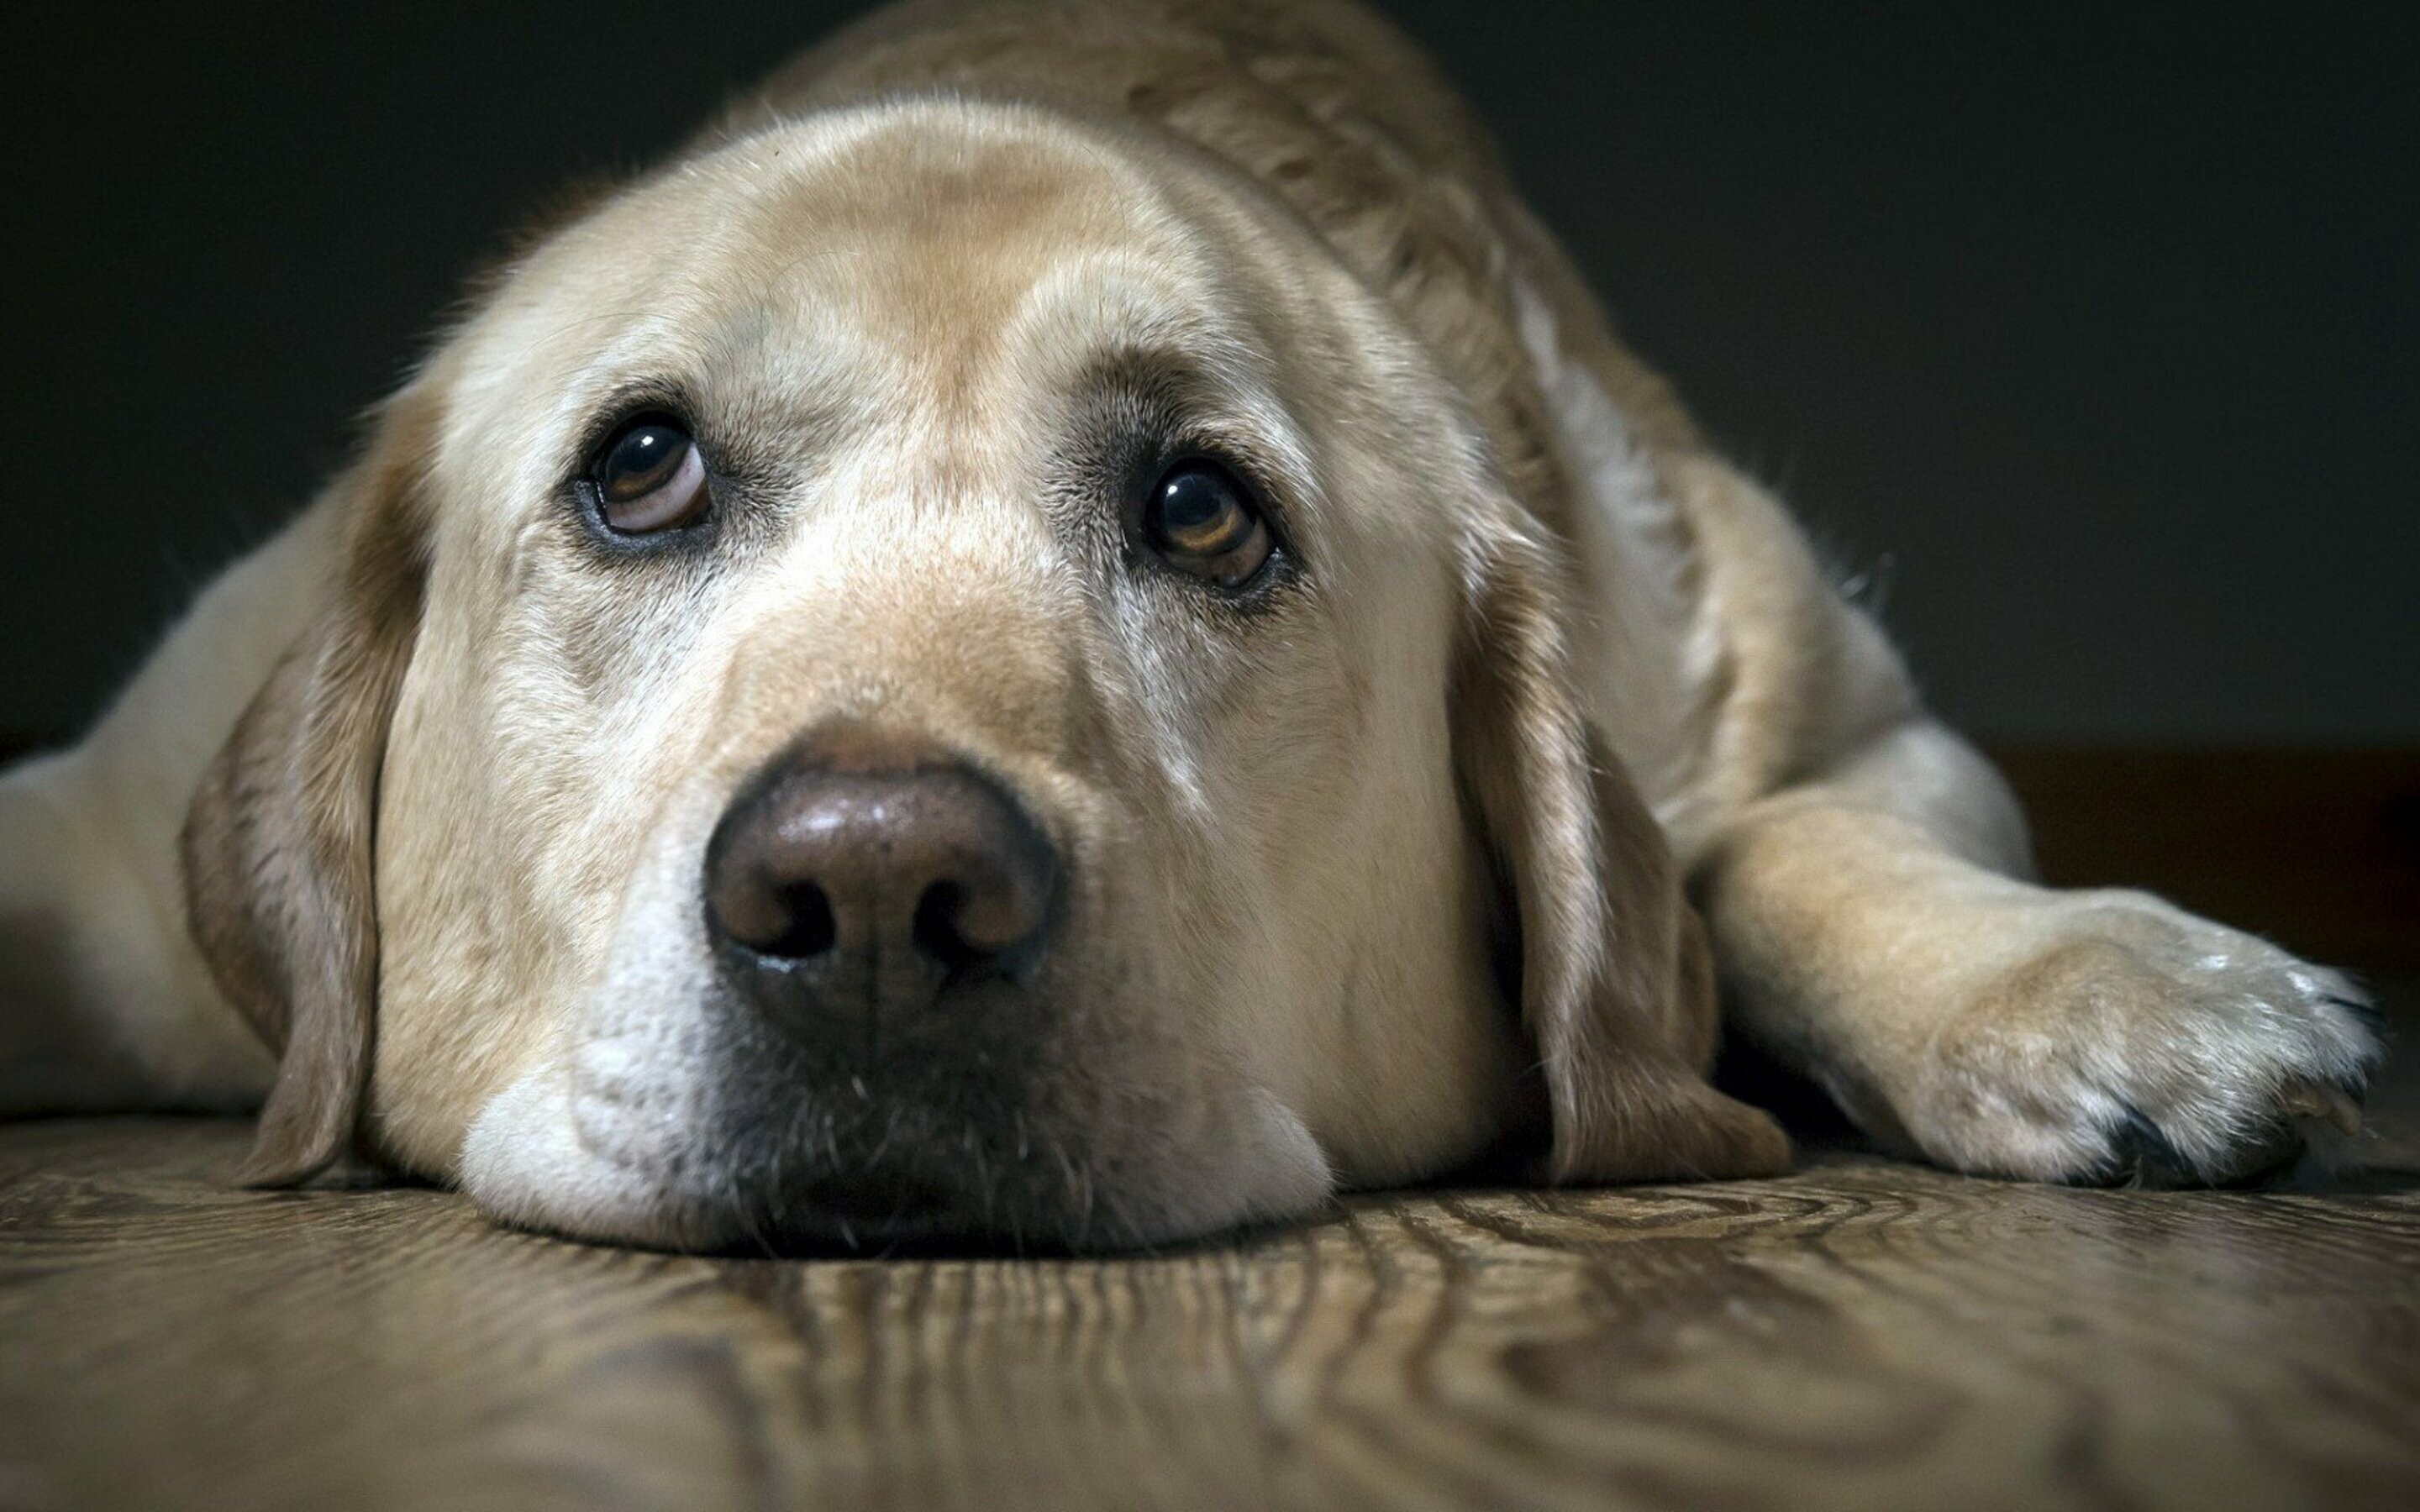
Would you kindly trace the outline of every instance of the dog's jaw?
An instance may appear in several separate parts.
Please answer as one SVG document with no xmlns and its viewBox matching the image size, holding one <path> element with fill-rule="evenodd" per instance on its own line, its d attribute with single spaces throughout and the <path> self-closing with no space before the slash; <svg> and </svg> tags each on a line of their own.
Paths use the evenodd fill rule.
<svg viewBox="0 0 2420 1512">
<path fill-rule="evenodd" d="M 786 1224 L 768 1223 L 758 1197 L 735 1183 L 718 1185 L 721 1166 L 706 1124 L 691 1125 L 676 1110 L 605 1106 L 558 1062 L 535 1068 L 489 1102 L 466 1134 L 458 1165 L 459 1186 L 487 1214 L 511 1226 L 584 1240 L 693 1252 L 838 1238 L 848 1247 L 884 1244 L 903 1233 L 873 1223 L 860 1227 L 814 1211 L 793 1212 Z M 1233 1102 L 1225 1138 L 1193 1146 L 1186 1173 L 1166 1173 L 1115 1197 L 1116 1226 L 1078 1236 L 1034 1227 L 1035 1242 L 1146 1247 L 1255 1223 L 1296 1218 L 1326 1203 L 1335 1187 L 1328 1163 L 1302 1120 L 1266 1089 L 1251 1088 Z M 1003 1228 L 949 1227 L 938 1231 L 988 1244 L 1021 1231 L 1013 1222 Z"/>
</svg>

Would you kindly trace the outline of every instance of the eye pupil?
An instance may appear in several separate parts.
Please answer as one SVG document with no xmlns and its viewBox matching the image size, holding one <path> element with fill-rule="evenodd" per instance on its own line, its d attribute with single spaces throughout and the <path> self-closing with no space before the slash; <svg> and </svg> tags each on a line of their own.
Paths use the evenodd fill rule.
<svg viewBox="0 0 2420 1512">
<path fill-rule="evenodd" d="M 1260 509 L 1249 488 L 1231 471 L 1212 459 L 1197 457 L 1181 460 L 1162 473 L 1145 501 L 1141 524 L 1145 545 L 1171 567 L 1232 587 L 1249 579 L 1271 554 L 1271 540 Z"/>
<path fill-rule="evenodd" d="M 1225 481 L 1202 469 L 1188 469 L 1172 475 L 1162 484 L 1160 518 L 1164 532 L 1182 541 L 1215 533 L 1218 527 L 1241 507 L 1231 491 L 1223 486 Z"/>
<path fill-rule="evenodd" d="M 703 458 L 692 437 L 677 419 L 653 415 L 631 421 L 609 439 L 592 456 L 587 477 L 602 524 L 618 535 L 645 535 L 692 524 L 706 517 L 710 497 Z"/>
<path fill-rule="evenodd" d="M 628 430 L 610 449 L 598 480 L 609 501 L 621 502 L 637 499 L 667 480 L 681 461 L 690 439 L 672 425 L 647 423 Z"/>
</svg>

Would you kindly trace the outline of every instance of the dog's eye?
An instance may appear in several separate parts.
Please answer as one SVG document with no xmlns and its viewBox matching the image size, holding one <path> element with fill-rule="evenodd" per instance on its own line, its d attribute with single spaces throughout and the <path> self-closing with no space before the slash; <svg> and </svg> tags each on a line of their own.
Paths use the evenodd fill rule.
<svg viewBox="0 0 2420 1512">
<path fill-rule="evenodd" d="M 703 514 L 708 498 L 704 464 L 692 438 L 675 422 L 655 417 L 629 424 L 606 442 L 590 470 L 604 522 L 615 532 L 635 534 L 658 532 L 691 523 Z"/>
<path fill-rule="evenodd" d="M 1192 457 L 1176 462 L 1160 474 L 1142 504 L 1140 532 L 1149 548 L 1172 567 L 1231 588 L 1249 580 L 1269 558 L 1274 545 L 1262 511 L 1249 487 L 1226 468 L 1209 458 Z"/>
</svg>

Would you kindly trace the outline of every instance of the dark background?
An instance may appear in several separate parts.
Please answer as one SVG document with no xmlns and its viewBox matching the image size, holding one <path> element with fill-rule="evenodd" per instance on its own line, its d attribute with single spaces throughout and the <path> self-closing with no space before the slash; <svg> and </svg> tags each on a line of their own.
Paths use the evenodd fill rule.
<svg viewBox="0 0 2420 1512">
<path fill-rule="evenodd" d="M 2252 8 L 1482 4 L 1401 0 L 1388 8 L 1438 52 L 1499 131 L 1522 185 L 1589 270 L 1637 347 L 1669 374 L 1731 453 L 1781 486 L 1839 561 L 1873 576 L 1885 612 L 1941 708 L 1987 738 L 2038 742 L 2383 744 L 2420 742 L 2420 50 L 2399 8 Z M 346 451 L 352 414 L 389 386 L 471 270 L 527 211 L 573 177 L 636 165 L 673 144 L 721 97 L 857 6 L 550 4 L 243 5 L 54 13 L 5 33 L 11 327 L 6 344 L 8 549 L 0 566 L 0 735 L 57 736 L 83 723 L 198 582 L 302 501 Z"/>
</svg>

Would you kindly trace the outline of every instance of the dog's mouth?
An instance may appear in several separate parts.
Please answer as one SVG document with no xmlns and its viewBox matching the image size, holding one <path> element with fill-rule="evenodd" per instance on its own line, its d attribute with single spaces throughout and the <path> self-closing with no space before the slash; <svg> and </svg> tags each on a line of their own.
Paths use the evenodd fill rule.
<svg viewBox="0 0 2420 1512">
<path fill-rule="evenodd" d="M 978 1190 L 971 1182 L 944 1182 L 912 1173 L 870 1172 L 841 1176 L 820 1176 L 799 1182 L 771 1201 L 759 1204 L 721 1249 L 733 1257 L 771 1256 L 785 1257 L 992 1257 L 1073 1254 L 1099 1249 L 1111 1236 L 1072 1230 L 1064 1213 L 1042 1211 L 1022 1194 Z"/>
<path fill-rule="evenodd" d="M 1089 1138 L 1060 1124 L 1021 1078 L 971 1075 L 963 1067 L 909 1069 L 894 1062 L 869 1064 L 832 1084 L 801 1077 L 784 1090 L 820 1114 L 796 1119 L 760 1117 L 726 1126 L 719 1146 L 718 1172 L 691 1191 L 727 1214 L 732 1254 L 877 1255 L 911 1249 L 982 1254 L 1066 1250 L 1109 1237 L 1093 1231 L 1109 1215 L 1094 1210 Z"/>
<path fill-rule="evenodd" d="M 961 1202 L 939 1184 L 910 1176 L 820 1177 L 785 1195 L 769 1214 L 763 1239 L 778 1250 L 792 1252 L 831 1251 L 851 1254 L 884 1253 L 903 1244 L 972 1246 L 980 1242 L 981 1229 L 968 1220 Z"/>
</svg>

